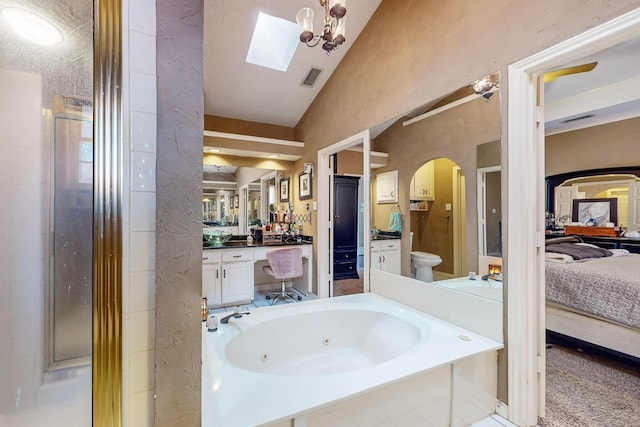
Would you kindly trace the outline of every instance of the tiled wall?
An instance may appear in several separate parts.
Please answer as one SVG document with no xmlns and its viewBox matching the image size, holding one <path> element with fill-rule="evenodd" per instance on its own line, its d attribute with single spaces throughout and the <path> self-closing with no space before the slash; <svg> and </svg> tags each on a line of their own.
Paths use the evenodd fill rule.
<svg viewBox="0 0 640 427">
<path fill-rule="evenodd" d="M 39 276 L 43 270 L 44 252 L 37 249 L 45 241 L 43 222 L 40 213 L 45 205 L 45 188 L 42 168 L 45 146 L 42 142 L 42 79 L 40 75 L 0 69 L 0 195 L 2 202 L 0 217 L 0 346 L 0 414 L 6 414 L 35 406 L 35 393 L 39 384 L 38 371 L 42 363 L 37 356 L 44 352 L 39 338 L 42 334 L 43 315 L 45 302 L 42 292 L 44 278 Z M 31 250 L 24 244 L 25 238 L 31 239 L 33 246 Z M 29 159 L 35 159 L 37 165 L 29 164 Z"/>
<path fill-rule="evenodd" d="M 124 165 L 125 170 L 123 219 L 123 426 L 154 426 L 153 401 L 155 353 L 154 349 L 155 291 L 156 143 L 156 5 L 154 0 L 124 1 L 123 10 L 129 12 L 123 14 L 123 113 Z"/>
</svg>

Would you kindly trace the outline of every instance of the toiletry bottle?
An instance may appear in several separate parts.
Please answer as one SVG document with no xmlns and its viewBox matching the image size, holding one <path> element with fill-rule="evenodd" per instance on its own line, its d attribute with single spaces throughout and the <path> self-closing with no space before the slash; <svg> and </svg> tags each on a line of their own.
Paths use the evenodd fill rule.
<svg viewBox="0 0 640 427">
<path fill-rule="evenodd" d="M 206 296 L 202 298 L 201 307 L 201 315 L 202 319 L 200 319 L 204 322 L 206 322 L 208 317 L 208 307 L 207 298 Z"/>
</svg>

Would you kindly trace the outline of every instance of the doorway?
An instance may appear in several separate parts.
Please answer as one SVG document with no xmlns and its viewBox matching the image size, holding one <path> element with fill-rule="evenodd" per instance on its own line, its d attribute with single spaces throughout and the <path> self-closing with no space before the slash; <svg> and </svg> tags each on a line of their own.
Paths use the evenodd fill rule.
<svg viewBox="0 0 640 427">
<path fill-rule="evenodd" d="M 361 132 L 318 151 L 318 196 L 317 200 L 318 218 L 318 234 L 317 238 L 318 244 L 317 250 L 318 256 L 318 273 L 317 294 L 320 299 L 333 296 L 334 253 L 333 231 L 334 227 L 333 216 L 333 201 L 332 192 L 334 171 L 331 157 L 340 152 L 351 148 L 362 152 L 362 177 L 360 184 L 364 190 L 362 199 L 363 207 L 362 227 L 364 231 L 362 234 L 364 251 L 363 276 L 364 283 L 363 287 L 364 292 L 369 292 L 369 254 L 370 236 L 368 232 L 370 228 L 370 191 L 366 190 L 370 188 L 370 142 L 369 129 Z"/>
<path fill-rule="evenodd" d="M 640 9 L 637 9 L 526 59 L 509 67 L 509 100 L 507 145 L 508 149 L 508 169 L 505 177 L 508 184 L 507 246 L 515 249 L 508 252 L 507 280 L 511 285 L 507 297 L 509 326 L 508 331 L 509 353 L 508 375 L 509 379 L 509 419 L 518 425 L 529 426 L 536 425 L 538 416 L 545 417 L 545 297 L 543 252 L 540 247 L 544 238 L 545 221 L 544 148 L 544 124 L 538 122 L 538 110 L 544 106 L 539 88 L 541 74 L 546 70 L 569 62 L 638 36 L 640 32 Z M 524 194 L 529 194 L 535 204 L 516 203 Z"/>
</svg>

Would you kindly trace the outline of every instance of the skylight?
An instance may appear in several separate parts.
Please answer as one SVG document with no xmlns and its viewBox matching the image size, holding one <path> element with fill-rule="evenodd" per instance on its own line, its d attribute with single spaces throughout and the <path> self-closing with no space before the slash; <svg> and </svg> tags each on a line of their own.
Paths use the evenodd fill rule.
<svg viewBox="0 0 640 427">
<path fill-rule="evenodd" d="M 258 18 L 254 31 L 248 53 L 246 58 L 246 62 L 281 71 L 286 71 L 292 58 L 296 48 L 299 43 L 298 24 L 281 18 L 277 18 L 264 13 L 260 12 Z"/>
</svg>

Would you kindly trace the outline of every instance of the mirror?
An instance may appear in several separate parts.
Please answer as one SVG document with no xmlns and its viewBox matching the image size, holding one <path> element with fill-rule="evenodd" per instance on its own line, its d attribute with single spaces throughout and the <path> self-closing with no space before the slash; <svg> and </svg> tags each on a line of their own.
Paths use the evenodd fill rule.
<svg viewBox="0 0 640 427">
<path fill-rule="evenodd" d="M 563 234 L 565 226 L 580 219 L 573 216 L 576 200 L 606 200 L 615 199 L 617 216 L 611 219 L 614 225 L 630 231 L 637 231 L 640 227 L 637 213 L 638 200 L 640 200 L 640 169 L 636 167 L 618 168 L 578 171 L 547 177 L 547 234 Z"/>
<path fill-rule="evenodd" d="M 205 153 L 203 159 L 203 202 L 202 206 L 203 224 L 209 227 L 224 227 L 225 231 L 238 235 L 250 234 L 250 230 L 263 222 L 269 220 L 270 210 L 275 211 L 279 206 L 276 190 L 277 177 L 288 175 L 288 170 L 292 169 L 292 162 Z"/>
<path fill-rule="evenodd" d="M 435 284 L 445 285 L 454 278 L 468 278 L 470 272 L 483 276 L 501 268 L 501 230 L 500 117 L 499 72 L 488 76 L 493 85 L 487 92 L 475 93 L 471 84 L 394 120 L 390 120 L 371 130 L 373 152 L 388 153 L 387 164 L 372 171 L 372 237 L 388 239 L 394 226 L 394 217 L 401 216 L 401 229 L 400 274 L 418 278 L 417 265 L 429 264 Z M 397 201 L 378 202 L 376 195 L 385 193 L 377 187 L 377 175 L 397 170 Z M 415 255 L 416 251 L 435 255 L 430 261 L 420 261 Z M 486 181 L 481 194 L 478 187 L 479 175 Z M 494 298 L 501 300 L 501 285 Z M 372 268 L 386 268 L 376 264 L 372 258 Z"/>
</svg>

